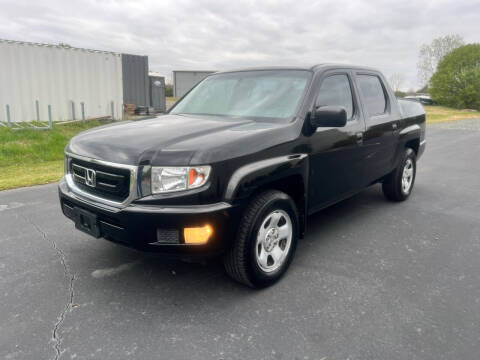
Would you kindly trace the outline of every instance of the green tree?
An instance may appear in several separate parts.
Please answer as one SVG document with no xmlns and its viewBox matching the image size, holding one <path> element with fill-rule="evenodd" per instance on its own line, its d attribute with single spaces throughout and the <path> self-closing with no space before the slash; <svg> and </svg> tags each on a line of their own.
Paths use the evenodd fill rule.
<svg viewBox="0 0 480 360">
<path fill-rule="evenodd" d="M 437 71 L 435 72 L 430 81 L 430 94 L 433 100 L 440 104 L 457 108 L 468 108 L 480 110 L 480 44 L 469 44 L 460 47 L 454 50 L 443 58 L 438 65 Z"/>
</svg>

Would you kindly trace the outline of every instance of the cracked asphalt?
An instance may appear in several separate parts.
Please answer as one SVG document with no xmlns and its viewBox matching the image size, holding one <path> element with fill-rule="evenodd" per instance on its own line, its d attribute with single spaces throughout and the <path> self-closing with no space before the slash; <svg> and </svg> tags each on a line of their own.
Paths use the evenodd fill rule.
<svg viewBox="0 0 480 360">
<path fill-rule="evenodd" d="M 306 238 L 299 244 L 294 262 L 283 280 L 271 288 L 256 292 L 233 282 L 224 274 L 220 263 L 196 264 L 163 261 L 78 232 L 60 212 L 55 184 L 0 192 L 0 357 L 6 359 L 345 359 L 478 359 L 480 352 L 480 146 L 480 127 L 463 126 L 458 121 L 456 126 L 429 126 L 427 151 L 419 163 L 415 190 L 407 202 L 396 204 L 385 201 L 378 185 L 311 217 Z"/>
</svg>

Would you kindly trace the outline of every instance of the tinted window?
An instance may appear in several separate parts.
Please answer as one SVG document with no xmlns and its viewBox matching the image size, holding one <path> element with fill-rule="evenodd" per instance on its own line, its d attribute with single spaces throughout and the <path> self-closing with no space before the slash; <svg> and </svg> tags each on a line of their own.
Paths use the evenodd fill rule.
<svg viewBox="0 0 480 360">
<path fill-rule="evenodd" d="M 358 75 L 358 81 L 359 85 L 367 110 L 370 115 L 375 115 L 384 114 L 386 107 L 386 101 L 384 92 L 380 80 L 377 76 L 369 75 Z"/>
<path fill-rule="evenodd" d="M 316 105 L 319 106 L 342 106 L 346 109 L 347 115 L 347 119 L 351 118 L 353 114 L 353 103 L 352 94 L 348 77 L 345 75 L 332 75 L 323 80 L 319 92 Z"/>
</svg>

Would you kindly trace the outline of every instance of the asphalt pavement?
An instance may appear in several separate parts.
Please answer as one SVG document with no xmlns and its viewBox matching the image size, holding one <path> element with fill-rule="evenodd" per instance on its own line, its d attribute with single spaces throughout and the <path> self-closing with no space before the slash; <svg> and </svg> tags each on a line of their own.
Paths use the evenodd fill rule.
<svg viewBox="0 0 480 360">
<path fill-rule="evenodd" d="M 0 357 L 6 359 L 245 359 L 409 359 L 480 359 L 480 127 L 463 126 L 458 122 L 451 126 L 432 126 L 428 128 L 426 153 L 419 163 L 415 189 L 410 199 L 402 204 L 385 201 L 378 185 L 309 218 L 307 236 L 298 246 L 296 256 L 286 276 L 274 286 L 259 292 L 230 281 L 220 263 L 196 264 L 160 260 L 79 232 L 61 213 L 55 184 L 0 192 Z"/>
</svg>

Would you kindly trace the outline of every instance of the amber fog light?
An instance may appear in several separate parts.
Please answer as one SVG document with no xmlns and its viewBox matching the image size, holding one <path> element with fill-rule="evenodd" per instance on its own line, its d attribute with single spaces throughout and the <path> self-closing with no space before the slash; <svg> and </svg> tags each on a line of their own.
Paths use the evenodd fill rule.
<svg viewBox="0 0 480 360">
<path fill-rule="evenodd" d="M 185 243 L 188 244 L 203 244 L 207 243 L 209 239 L 213 232 L 212 226 L 208 225 L 204 225 L 206 226 L 200 227 L 184 228 L 184 235 Z"/>
</svg>

